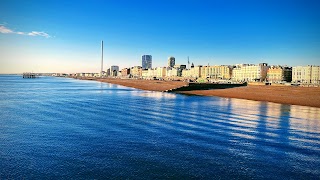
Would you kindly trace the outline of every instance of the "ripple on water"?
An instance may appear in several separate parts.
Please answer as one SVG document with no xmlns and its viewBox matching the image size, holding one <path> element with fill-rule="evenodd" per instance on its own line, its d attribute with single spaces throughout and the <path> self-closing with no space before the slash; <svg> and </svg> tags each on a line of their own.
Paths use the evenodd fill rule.
<svg viewBox="0 0 320 180">
<path fill-rule="evenodd" d="M 162 178 L 241 179 L 246 178 L 261 179 L 317 179 L 320 175 L 320 147 L 320 108 L 283 105 L 279 104 L 226 98 L 193 96 L 137 90 L 132 88 L 91 81 L 83 81 L 61 78 L 43 77 L 31 80 L 25 80 L 18 76 L 0 76 L 0 179 L 11 178 L 15 179 L 70 178 L 75 179 L 136 178 L 149 179 Z"/>
</svg>

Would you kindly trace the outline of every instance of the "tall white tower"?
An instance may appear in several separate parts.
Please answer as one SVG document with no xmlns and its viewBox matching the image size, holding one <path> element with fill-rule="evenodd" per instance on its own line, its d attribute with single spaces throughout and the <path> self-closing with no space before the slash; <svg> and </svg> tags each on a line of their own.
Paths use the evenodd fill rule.
<svg viewBox="0 0 320 180">
<path fill-rule="evenodd" d="M 100 77 L 102 77 L 103 73 L 103 39 L 101 42 L 101 68 Z"/>
</svg>

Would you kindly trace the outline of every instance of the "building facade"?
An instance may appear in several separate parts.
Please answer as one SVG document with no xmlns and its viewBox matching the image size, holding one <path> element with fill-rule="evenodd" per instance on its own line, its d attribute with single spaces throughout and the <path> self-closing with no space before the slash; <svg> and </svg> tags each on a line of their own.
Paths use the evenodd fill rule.
<svg viewBox="0 0 320 180">
<path fill-rule="evenodd" d="M 201 65 L 197 66 L 194 66 L 192 62 L 192 65 L 190 69 L 186 69 L 182 70 L 182 77 L 189 78 L 197 78 L 201 77 L 201 73 L 202 67 Z"/>
<path fill-rule="evenodd" d="M 130 75 L 130 68 L 123 68 L 121 71 L 121 76 L 125 77 L 129 77 Z"/>
<path fill-rule="evenodd" d="M 311 65 L 307 66 L 301 66 L 293 67 L 292 70 L 292 81 L 293 83 L 310 84 L 315 84 L 319 85 L 320 83 L 320 66 L 316 66 Z"/>
<path fill-rule="evenodd" d="M 110 76 L 118 76 L 119 72 L 119 66 L 114 65 L 110 67 Z"/>
<path fill-rule="evenodd" d="M 142 67 L 140 66 L 135 66 L 130 69 L 130 74 L 133 76 L 131 77 L 137 78 L 141 78 L 142 76 Z"/>
<path fill-rule="evenodd" d="M 287 82 L 291 82 L 292 80 L 292 68 L 290 67 L 276 66 L 272 66 L 268 69 L 267 76 L 267 81 L 273 83 Z"/>
<path fill-rule="evenodd" d="M 144 79 L 149 79 L 150 78 L 148 72 L 149 70 L 153 70 L 151 69 L 142 69 L 141 73 L 141 77 Z"/>
<path fill-rule="evenodd" d="M 179 74 L 179 69 L 177 68 L 168 67 L 167 70 L 167 74 L 166 72 L 167 76 L 167 77 L 171 77 L 171 78 L 175 77 L 179 77 L 180 73 Z"/>
<path fill-rule="evenodd" d="M 171 68 L 175 66 L 175 58 L 173 57 L 169 57 L 168 60 L 168 67 L 172 67 Z"/>
<path fill-rule="evenodd" d="M 261 82 L 265 81 L 267 76 L 267 72 L 269 67 L 267 64 L 268 63 L 260 63 L 259 65 L 249 64 L 243 64 L 237 65 L 233 68 L 232 73 L 232 80 L 236 81 L 247 82 Z"/>
<path fill-rule="evenodd" d="M 165 67 L 156 67 L 158 68 L 150 69 L 152 68 L 148 69 L 143 69 L 142 72 L 142 78 L 145 79 L 156 79 L 154 78 L 160 79 L 164 79 L 167 75 L 167 68 Z"/>
<path fill-rule="evenodd" d="M 152 56 L 150 55 L 143 55 L 142 58 L 142 69 L 147 69 L 152 68 Z"/>
<path fill-rule="evenodd" d="M 160 79 L 162 79 L 166 77 L 167 75 L 167 68 L 165 67 L 158 67 L 154 69 L 155 73 L 154 71 L 155 77 L 156 77 Z"/>
<path fill-rule="evenodd" d="M 227 80 L 231 79 L 232 71 L 232 67 L 225 65 L 221 65 L 219 66 L 203 66 L 201 70 L 201 77 L 203 78 L 216 79 Z"/>
</svg>

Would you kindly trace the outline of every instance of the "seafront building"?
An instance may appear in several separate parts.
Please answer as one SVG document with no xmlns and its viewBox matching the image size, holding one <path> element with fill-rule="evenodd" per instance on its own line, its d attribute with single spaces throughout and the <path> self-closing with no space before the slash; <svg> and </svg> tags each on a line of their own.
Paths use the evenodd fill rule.
<svg viewBox="0 0 320 180">
<path fill-rule="evenodd" d="M 172 67 L 168 67 L 167 70 L 167 77 L 171 78 L 180 77 L 182 76 L 182 71 L 186 69 L 186 65 L 183 65 L 177 64 Z"/>
<path fill-rule="evenodd" d="M 227 80 L 231 79 L 232 72 L 232 68 L 231 66 L 223 65 L 218 65 L 214 66 L 203 66 L 201 69 L 201 77 L 204 78 L 214 79 Z"/>
<path fill-rule="evenodd" d="M 130 68 L 123 68 L 121 71 L 121 76 L 124 77 L 130 77 Z"/>
<path fill-rule="evenodd" d="M 268 63 L 260 63 L 259 65 L 249 64 L 243 64 L 237 65 L 233 68 L 232 73 L 232 80 L 240 82 L 262 82 L 266 80 L 268 68 L 269 68 L 267 64 Z"/>
<path fill-rule="evenodd" d="M 140 66 L 135 66 L 130 69 L 130 74 L 131 74 L 133 78 L 141 78 L 142 76 L 142 67 Z"/>
<path fill-rule="evenodd" d="M 179 72 L 179 69 L 177 68 L 168 67 L 167 70 L 167 76 L 168 78 L 172 78 L 181 76 Z"/>
<path fill-rule="evenodd" d="M 292 69 L 291 67 L 281 66 L 270 66 L 267 73 L 267 78 L 266 80 L 271 83 L 292 82 Z"/>
<path fill-rule="evenodd" d="M 112 77 L 118 76 L 119 72 L 119 66 L 114 65 L 110 67 L 110 76 L 114 76 Z"/>
<path fill-rule="evenodd" d="M 156 69 L 155 67 L 154 73 L 156 78 L 161 79 L 165 78 L 167 75 L 167 68 L 165 67 L 157 67 Z"/>
<path fill-rule="evenodd" d="M 182 77 L 189 78 L 197 78 L 201 77 L 201 73 L 202 67 L 201 65 L 197 66 L 194 66 L 192 62 L 191 68 L 190 69 L 186 69 L 182 70 Z"/>
<path fill-rule="evenodd" d="M 320 66 L 309 65 L 307 66 L 297 66 L 292 68 L 292 82 L 295 83 L 308 84 L 312 84 L 319 85 L 320 83 Z"/>
<path fill-rule="evenodd" d="M 143 55 L 142 58 L 142 69 L 147 69 L 152 68 L 152 56 L 150 55 Z"/>
<path fill-rule="evenodd" d="M 79 77 L 87 78 L 90 77 L 100 77 L 100 73 L 76 73 L 76 76 Z"/>
<path fill-rule="evenodd" d="M 151 77 L 149 77 L 149 72 L 147 71 L 152 70 L 154 69 L 142 69 L 141 74 L 141 78 L 144 79 L 151 79 Z"/>
<path fill-rule="evenodd" d="M 173 68 L 175 65 L 175 58 L 171 56 L 171 57 L 168 58 L 168 65 L 166 66 Z"/>
<path fill-rule="evenodd" d="M 158 68 L 150 69 L 146 69 L 142 70 L 142 78 L 145 79 L 164 79 L 167 75 L 166 76 L 167 72 L 167 68 L 165 67 L 156 67 Z"/>
</svg>

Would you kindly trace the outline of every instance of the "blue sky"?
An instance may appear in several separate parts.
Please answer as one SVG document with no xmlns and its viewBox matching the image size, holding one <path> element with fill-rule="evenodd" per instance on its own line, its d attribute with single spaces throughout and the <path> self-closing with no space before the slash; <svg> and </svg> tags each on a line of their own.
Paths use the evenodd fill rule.
<svg viewBox="0 0 320 180">
<path fill-rule="evenodd" d="M 266 62 L 272 65 L 320 65 L 320 1 L 314 0 L 191 0 L 89 0 L 84 1 L 78 0 L 73 1 L 47 0 L 43 1 L 1 0 L 0 5 L 0 73 L 17 73 L 26 71 L 43 72 L 99 72 L 100 58 L 100 42 L 104 40 L 105 69 L 112 65 L 118 65 L 122 68 L 141 65 L 141 55 L 150 53 L 153 57 L 153 67 L 165 66 L 169 56 L 175 56 L 177 64 L 187 64 L 187 56 L 196 65 L 209 65 L 252 63 Z"/>
</svg>

